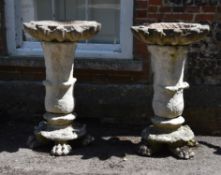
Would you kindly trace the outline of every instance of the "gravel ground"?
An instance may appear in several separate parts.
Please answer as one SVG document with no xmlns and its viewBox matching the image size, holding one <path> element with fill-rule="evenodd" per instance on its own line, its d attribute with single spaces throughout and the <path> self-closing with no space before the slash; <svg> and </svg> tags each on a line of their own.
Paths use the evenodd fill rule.
<svg viewBox="0 0 221 175">
<path fill-rule="evenodd" d="M 33 125 L 29 123 L 15 122 L 6 122 L 8 123 L 3 123 L 0 129 L 0 175 L 7 175 L 57 175 L 80 174 L 84 175 L 107 174 L 123 174 L 127 175 L 132 174 L 155 175 L 220 175 L 221 173 L 221 137 L 197 136 L 197 138 L 200 144 L 196 151 L 196 158 L 189 160 L 178 160 L 169 155 L 165 152 L 152 158 L 143 157 L 136 155 L 135 151 L 137 144 L 139 141 L 139 133 L 142 128 L 117 128 L 113 126 L 90 124 L 89 131 L 96 137 L 96 141 L 91 145 L 87 147 L 83 147 L 76 146 L 72 154 L 65 157 L 54 157 L 47 153 L 51 148 L 47 146 L 43 148 L 33 151 L 27 147 L 25 143 L 29 134 L 32 132 Z"/>
</svg>

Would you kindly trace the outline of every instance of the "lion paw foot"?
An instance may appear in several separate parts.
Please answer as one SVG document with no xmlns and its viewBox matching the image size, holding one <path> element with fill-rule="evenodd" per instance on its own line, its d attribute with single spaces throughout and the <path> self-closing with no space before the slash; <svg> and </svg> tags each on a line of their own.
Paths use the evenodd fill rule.
<svg viewBox="0 0 221 175">
<path fill-rule="evenodd" d="M 63 156 L 68 155 L 71 151 L 72 149 L 70 145 L 64 143 L 62 144 L 61 145 L 60 143 L 56 145 L 52 148 L 51 153 L 52 155 L 59 156 Z"/>
<path fill-rule="evenodd" d="M 138 151 L 137 149 L 138 154 L 144 156 L 148 156 L 148 157 L 152 156 L 153 152 L 153 150 L 151 148 L 144 144 L 140 144 L 138 147 Z"/>
<path fill-rule="evenodd" d="M 192 149 L 188 146 L 182 146 L 184 147 L 180 147 L 170 148 L 170 150 L 173 154 L 174 156 L 180 159 L 190 159 L 194 157 L 195 155 L 195 154 Z"/>
</svg>

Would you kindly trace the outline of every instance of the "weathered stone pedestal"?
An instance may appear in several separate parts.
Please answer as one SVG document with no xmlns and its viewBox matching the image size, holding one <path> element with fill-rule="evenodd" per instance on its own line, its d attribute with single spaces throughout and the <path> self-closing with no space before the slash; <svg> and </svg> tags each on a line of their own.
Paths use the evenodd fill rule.
<svg viewBox="0 0 221 175">
<path fill-rule="evenodd" d="M 25 30 L 33 37 L 42 41 L 42 46 L 44 54 L 46 70 L 46 79 L 43 83 L 46 89 L 45 106 L 46 112 L 43 116 L 44 120 L 35 128 L 34 137 L 30 137 L 28 142 L 29 146 L 33 148 L 41 144 L 47 143 L 49 139 L 51 141 L 55 141 L 55 145 L 52 149 L 51 153 L 58 156 L 70 154 L 71 146 L 67 143 L 69 141 L 84 137 L 83 143 L 89 143 L 94 139 L 86 134 L 86 126 L 73 122 L 76 117 L 72 112 L 74 111 L 75 103 L 73 94 L 74 86 L 77 79 L 73 77 L 74 59 L 74 53 L 76 46 L 76 42 L 83 39 L 88 39 L 97 33 L 100 29 L 100 24 L 96 22 L 82 21 L 77 21 L 66 23 L 47 21 L 37 21 L 35 22 L 25 23 L 24 26 Z"/>
<path fill-rule="evenodd" d="M 209 30 L 209 26 L 205 25 L 186 23 L 157 23 L 149 25 L 135 26 L 131 28 L 135 36 L 140 40 L 148 44 L 148 49 L 151 54 L 151 62 L 154 75 L 154 93 L 152 105 L 155 115 L 151 119 L 152 125 L 143 130 L 142 135 L 142 140 L 138 150 L 138 153 L 145 156 L 151 156 L 158 151 L 166 146 L 172 153 L 175 156 L 182 159 L 188 159 L 194 157 L 194 152 L 189 148 L 197 144 L 194 134 L 188 125 L 183 125 L 185 121 L 182 115 L 184 107 L 183 90 L 189 87 L 188 83 L 183 81 L 184 77 L 184 72 L 187 55 L 187 45 L 200 40 L 205 37 Z"/>
</svg>

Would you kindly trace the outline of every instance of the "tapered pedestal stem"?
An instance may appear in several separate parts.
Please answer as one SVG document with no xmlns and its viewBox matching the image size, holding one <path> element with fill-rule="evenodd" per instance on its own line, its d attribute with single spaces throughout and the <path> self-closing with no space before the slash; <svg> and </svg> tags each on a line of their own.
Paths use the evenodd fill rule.
<svg viewBox="0 0 221 175">
<path fill-rule="evenodd" d="M 46 89 L 45 104 L 46 113 L 44 115 L 44 121 L 42 122 L 35 128 L 34 135 L 28 139 L 28 145 L 32 148 L 48 141 L 53 141 L 57 144 L 52 149 L 51 153 L 54 155 L 66 155 L 70 153 L 72 147 L 67 143 L 69 141 L 77 139 L 81 137 L 82 144 L 85 145 L 93 141 L 93 137 L 86 135 L 86 129 L 85 125 L 80 125 L 75 122 L 73 122 L 76 117 L 72 112 L 73 112 L 75 105 L 73 93 L 74 87 L 76 80 L 73 76 L 74 63 L 74 53 L 76 46 L 76 42 L 83 40 L 87 40 L 91 38 L 99 32 L 101 28 L 101 24 L 95 21 L 66 21 L 62 22 L 58 21 L 31 21 L 24 24 L 24 30 L 34 38 L 42 42 L 42 46 L 44 54 L 46 70 L 46 79 L 44 83 Z"/>
<path fill-rule="evenodd" d="M 154 86 L 153 84 L 154 92 L 153 103 L 152 103 L 155 116 L 151 118 L 152 125 L 148 127 L 143 131 L 141 144 L 138 150 L 139 154 L 147 156 L 151 156 L 165 146 L 170 150 L 172 154 L 181 159 L 188 159 L 193 157 L 194 153 L 190 148 L 191 146 L 195 146 L 197 143 L 191 129 L 187 126 L 183 125 L 185 121 L 182 115 L 184 107 L 183 90 L 189 87 L 188 83 L 183 81 L 184 75 L 185 64 L 187 56 L 187 45 L 201 40 L 206 37 L 210 30 L 209 26 L 196 23 L 170 22 L 161 22 L 159 23 L 145 24 L 138 26 L 132 26 L 131 29 L 136 38 L 145 43 L 148 44 L 148 49 L 151 54 L 151 62 L 154 75 Z"/>
<path fill-rule="evenodd" d="M 152 103 L 155 116 L 151 117 L 152 125 L 145 129 L 142 134 L 142 143 L 139 149 L 139 154 L 150 156 L 164 145 L 168 146 L 172 153 L 180 158 L 187 159 L 193 157 L 194 153 L 189 149 L 184 150 L 181 148 L 192 145 L 196 144 L 194 135 L 192 131 L 188 126 L 184 125 L 185 120 L 182 116 L 183 111 L 184 107 L 183 90 L 184 89 L 189 87 L 188 83 L 183 81 L 184 75 L 185 64 L 187 55 L 187 46 L 162 46 L 152 45 L 147 47 L 151 54 L 151 58 L 152 68 L 154 75 L 154 94 Z"/>
<path fill-rule="evenodd" d="M 67 142 L 82 137 L 86 134 L 86 129 L 85 125 L 73 123 L 76 117 L 72 112 L 74 111 L 75 103 L 73 94 L 74 86 L 77 79 L 73 77 L 74 57 L 74 53 L 76 45 L 75 43 L 63 43 L 43 42 L 42 45 L 44 53 L 45 62 L 46 70 L 46 79 L 43 83 L 46 89 L 45 104 L 45 108 L 47 112 L 43 115 L 45 121 L 41 122 L 38 127 L 35 128 L 35 135 L 38 142 L 44 142 L 48 140 L 55 142 L 55 146 L 52 149 L 51 153 L 54 155 L 66 155 L 70 153 L 71 147 Z M 36 144 L 32 142 L 31 144 Z"/>
</svg>

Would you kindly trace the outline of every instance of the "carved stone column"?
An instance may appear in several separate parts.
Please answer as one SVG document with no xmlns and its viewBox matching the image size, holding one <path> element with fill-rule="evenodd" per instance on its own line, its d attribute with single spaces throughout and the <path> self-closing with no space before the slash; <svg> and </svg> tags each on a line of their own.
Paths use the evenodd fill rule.
<svg viewBox="0 0 221 175">
<path fill-rule="evenodd" d="M 151 156 L 165 146 L 177 157 L 183 159 L 188 159 L 194 157 L 194 152 L 189 148 L 197 144 L 194 134 L 188 125 L 183 125 L 185 121 L 184 117 L 182 115 L 184 107 L 183 89 L 190 87 L 188 83 L 183 81 L 184 77 L 184 72 L 187 55 L 187 45 L 200 40 L 204 38 L 209 31 L 209 25 L 204 25 L 189 23 L 154 23 L 149 25 L 137 26 L 132 27 L 132 30 L 135 36 L 140 40 L 146 43 L 151 54 L 151 61 L 154 78 L 153 89 L 154 87 L 154 95 L 152 104 L 155 116 L 151 118 L 152 125 L 143 130 L 142 135 L 142 140 L 139 148 L 138 153 L 145 156 Z"/>
<path fill-rule="evenodd" d="M 46 89 L 45 104 L 45 108 L 47 112 L 43 115 L 44 120 L 35 128 L 34 137 L 30 137 L 28 143 L 31 148 L 35 147 L 50 140 L 55 142 L 55 145 L 52 149 L 51 153 L 58 156 L 70 154 L 71 146 L 67 143 L 69 141 L 80 138 L 84 136 L 84 142 L 88 142 L 92 141 L 92 137 L 85 137 L 86 133 L 86 126 L 73 122 L 76 117 L 72 112 L 74 111 L 75 103 L 73 94 L 74 86 L 77 79 L 73 77 L 74 59 L 74 54 L 77 41 L 90 38 L 100 31 L 101 26 L 98 22 L 81 21 L 77 21 L 64 23 L 51 21 L 33 21 L 29 23 L 24 23 L 24 27 L 25 31 L 35 38 L 41 41 L 44 54 L 46 70 L 46 79 L 43 83 Z"/>
</svg>

